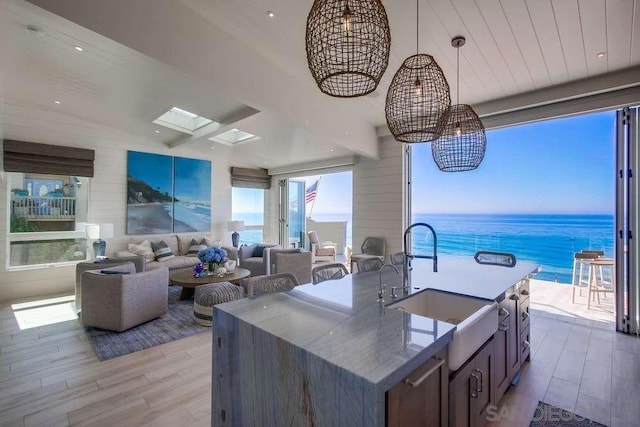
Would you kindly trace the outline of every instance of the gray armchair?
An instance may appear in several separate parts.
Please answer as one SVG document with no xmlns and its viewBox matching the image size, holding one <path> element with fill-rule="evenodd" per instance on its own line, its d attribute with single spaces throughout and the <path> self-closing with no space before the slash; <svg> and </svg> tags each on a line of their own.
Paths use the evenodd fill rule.
<svg viewBox="0 0 640 427">
<path fill-rule="evenodd" d="M 354 272 L 353 268 L 356 263 L 361 260 L 373 258 L 379 258 L 384 264 L 385 254 L 385 242 L 384 238 L 380 237 L 368 237 L 364 239 L 361 248 L 361 254 L 353 254 L 350 261 L 351 265 L 351 271 Z"/>
<path fill-rule="evenodd" d="M 283 248 L 277 244 L 254 244 L 240 247 L 238 254 L 238 258 L 240 262 L 240 267 L 250 270 L 252 276 L 265 275 L 269 269 L 270 261 L 268 248 Z"/>
<path fill-rule="evenodd" d="M 169 271 L 167 267 L 163 266 L 137 274 L 133 262 L 121 265 L 101 270 L 94 270 L 83 272 L 81 281 L 82 295 L 82 308 L 81 318 L 83 326 L 90 326 L 120 332 L 158 317 L 167 312 L 168 306 L 168 281 Z M 100 271 L 110 271 L 123 272 L 127 274 L 107 274 Z"/>
<path fill-rule="evenodd" d="M 311 283 L 312 279 L 312 253 L 304 249 L 288 249 L 268 248 L 270 261 L 269 268 L 265 274 L 290 273 L 294 275 L 299 284 L 304 284 Z"/>
<path fill-rule="evenodd" d="M 95 261 L 89 261 L 78 263 L 76 267 L 75 299 L 76 309 L 81 311 L 81 294 L 82 290 L 81 283 L 82 274 L 86 271 L 107 269 L 116 266 L 122 265 L 131 262 L 134 264 L 136 272 L 142 272 L 146 270 L 146 262 L 144 256 L 132 255 L 133 256 L 119 257 L 111 257 L 101 262 Z"/>
</svg>

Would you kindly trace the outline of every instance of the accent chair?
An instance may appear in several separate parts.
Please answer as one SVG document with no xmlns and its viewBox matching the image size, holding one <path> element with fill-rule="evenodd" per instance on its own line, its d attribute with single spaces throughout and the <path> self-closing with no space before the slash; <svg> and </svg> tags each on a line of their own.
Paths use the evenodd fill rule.
<svg viewBox="0 0 640 427">
<path fill-rule="evenodd" d="M 372 258 L 379 258 L 384 264 L 385 254 L 385 242 L 384 238 L 380 237 L 366 237 L 363 242 L 361 248 L 361 253 L 351 255 L 350 264 L 352 273 L 354 272 L 353 268 L 354 264 L 361 260 Z"/>
<path fill-rule="evenodd" d="M 312 263 L 319 261 L 323 261 L 336 262 L 336 244 L 332 242 L 327 242 L 321 243 L 317 234 L 315 231 L 309 231 L 308 234 L 309 240 L 311 245 Z"/>
<path fill-rule="evenodd" d="M 270 267 L 266 274 L 289 273 L 293 274 L 299 284 L 311 283 L 312 279 L 312 253 L 304 249 L 284 249 L 270 248 L 269 252 L 270 256 Z"/>
<path fill-rule="evenodd" d="M 349 273 L 343 263 L 331 263 L 325 264 L 314 267 L 312 271 L 313 280 L 313 284 L 317 284 L 324 281 L 331 280 L 337 280 L 342 278 L 349 274 Z"/>
<path fill-rule="evenodd" d="M 282 247 L 277 244 L 253 244 L 240 247 L 238 254 L 238 258 L 240 262 L 240 267 L 250 270 L 252 276 L 256 276 L 268 274 L 270 262 L 270 248 L 276 248 L 281 249 Z"/>
</svg>

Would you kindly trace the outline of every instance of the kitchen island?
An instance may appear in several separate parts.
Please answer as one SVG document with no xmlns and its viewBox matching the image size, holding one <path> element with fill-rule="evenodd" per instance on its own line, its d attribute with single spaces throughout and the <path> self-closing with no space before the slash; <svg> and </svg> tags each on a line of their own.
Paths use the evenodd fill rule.
<svg viewBox="0 0 640 427">
<path fill-rule="evenodd" d="M 216 306 L 213 315 L 212 426 L 313 425 L 384 426 L 386 417 L 386 393 L 402 379 L 446 349 L 456 328 L 454 324 L 385 307 L 390 302 L 389 289 L 393 286 L 401 288 L 403 279 L 391 269 L 385 269 L 381 280 L 386 284 L 385 303 L 378 302 L 380 273 L 376 272 L 351 275 L 339 280 L 300 286 L 291 291 L 240 300 Z M 498 301 L 510 287 L 539 269 L 536 264 L 520 262 L 513 268 L 479 265 L 470 257 L 440 256 L 438 273 L 433 273 L 429 261 L 415 261 L 410 286 L 404 296 L 430 288 Z"/>
</svg>

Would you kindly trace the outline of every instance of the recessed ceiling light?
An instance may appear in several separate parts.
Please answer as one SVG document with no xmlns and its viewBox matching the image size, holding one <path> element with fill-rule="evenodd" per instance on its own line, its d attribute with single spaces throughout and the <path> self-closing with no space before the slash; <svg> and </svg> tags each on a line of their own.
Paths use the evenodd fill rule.
<svg viewBox="0 0 640 427">
<path fill-rule="evenodd" d="M 75 46 L 75 50 L 79 51 L 80 52 L 84 51 L 84 49 L 80 46 Z"/>
<path fill-rule="evenodd" d="M 266 12 L 266 13 L 269 18 L 273 18 L 275 17 L 275 13 L 274 12 L 269 10 L 269 11 Z"/>
<path fill-rule="evenodd" d="M 265 166 L 267 164 L 269 163 L 266 161 L 264 161 Z"/>
<path fill-rule="evenodd" d="M 333 149 L 330 149 L 330 152 L 335 152 L 335 149 L 331 148 Z"/>
<path fill-rule="evenodd" d="M 602 58 L 606 56 L 606 52 L 602 51 L 603 52 L 598 52 L 596 55 L 597 58 Z"/>
<path fill-rule="evenodd" d="M 214 149 L 215 149 L 215 146 L 212 146 L 209 148 Z"/>
<path fill-rule="evenodd" d="M 160 131 L 159 130 L 155 130 L 155 133 L 160 133 Z"/>
<path fill-rule="evenodd" d="M 54 103 L 59 105 L 60 103 L 61 105 L 61 102 L 57 100 L 55 100 Z"/>
</svg>

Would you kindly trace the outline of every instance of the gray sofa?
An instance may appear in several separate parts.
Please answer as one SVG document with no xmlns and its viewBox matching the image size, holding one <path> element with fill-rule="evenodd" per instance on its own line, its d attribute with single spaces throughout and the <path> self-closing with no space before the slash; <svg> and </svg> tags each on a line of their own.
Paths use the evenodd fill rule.
<svg viewBox="0 0 640 427">
<path fill-rule="evenodd" d="M 101 270 L 86 271 L 82 273 L 81 284 L 82 291 L 81 296 L 82 309 L 81 320 L 83 325 L 120 332 L 158 317 L 167 312 L 168 306 L 168 290 L 167 286 L 169 271 L 165 266 L 142 272 L 137 272 L 133 263 L 128 263 Z M 128 274 L 107 274 L 100 271 L 125 272 Z"/>
<path fill-rule="evenodd" d="M 256 276 L 268 274 L 270 262 L 270 249 L 283 249 L 279 244 L 253 244 L 240 247 L 238 254 L 238 259 L 240 263 L 240 267 L 247 269 L 251 272 L 251 276 Z M 254 256 L 259 245 L 264 248 L 262 256 Z"/>
<path fill-rule="evenodd" d="M 149 259 L 146 260 L 146 271 L 163 266 L 167 267 L 170 271 L 172 270 L 192 267 L 201 262 L 196 256 L 188 255 L 192 239 L 196 240 L 196 242 L 200 242 L 204 238 L 208 239 L 211 247 L 215 242 L 210 240 L 207 234 L 178 234 L 180 235 L 160 236 L 147 239 L 153 242 L 160 242 L 161 240 L 167 243 L 176 257 L 162 262 Z M 236 248 L 222 247 L 227 253 L 229 259 L 238 260 L 238 252 Z M 134 256 L 136 255 L 128 250 L 116 251 L 116 257 L 121 257 Z M 130 242 L 133 244 L 139 244 L 145 239 L 137 239 Z"/>
</svg>

